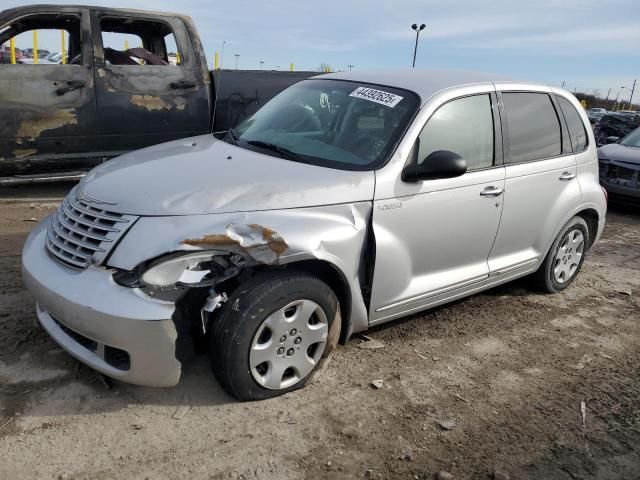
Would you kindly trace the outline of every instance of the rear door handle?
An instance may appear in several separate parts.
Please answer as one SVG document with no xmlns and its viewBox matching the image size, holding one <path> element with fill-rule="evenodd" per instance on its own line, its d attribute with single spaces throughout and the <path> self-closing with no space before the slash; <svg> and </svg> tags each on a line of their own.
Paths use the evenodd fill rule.
<svg viewBox="0 0 640 480">
<path fill-rule="evenodd" d="M 577 174 L 566 171 L 564 172 L 563 172 L 559 178 L 559 180 L 564 181 L 568 181 L 573 179 L 577 176 L 575 175 Z"/>
<path fill-rule="evenodd" d="M 493 186 L 489 186 L 482 190 L 480 193 L 481 196 L 493 197 L 500 196 L 504 191 L 502 188 Z"/>
<path fill-rule="evenodd" d="M 85 86 L 85 82 L 83 81 L 66 81 L 67 85 L 63 87 L 61 87 L 55 90 L 56 95 L 60 96 L 77 89 L 84 88 Z"/>
<path fill-rule="evenodd" d="M 178 82 L 171 82 L 170 84 L 170 88 L 175 89 L 186 89 L 193 88 L 197 87 L 195 82 L 184 81 L 180 81 Z"/>
</svg>

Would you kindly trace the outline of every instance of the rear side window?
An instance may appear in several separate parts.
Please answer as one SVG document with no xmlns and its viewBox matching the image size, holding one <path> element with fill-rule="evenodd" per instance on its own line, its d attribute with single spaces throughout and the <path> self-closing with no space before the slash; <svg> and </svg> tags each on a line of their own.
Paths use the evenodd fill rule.
<svg viewBox="0 0 640 480">
<path fill-rule="evenodd" d="M 503 93 L 502 97 L 507 119 L 511 163 L 518 163 L 558 156 L 562 153 L 561 140 L 561 129 L 558 116 L 549 95 L 542 93 Z"/>
<path fill-rule="evenodd" d="M 418 163 L 422 163 L 429 154 L 439 150 L 446 150 L 456 153 L 466 160 L 469 170 L 474 170 L 491 167 L 494 159 L 494 131 L 490 95 L 482 94 L 452 100 L 439 108 L 429 119 L 419 137 Z"/>
<path fill-rule="evenodd" d="M 564 97 L 557 96 L 557 99 L 567 124 L 572 146 L 574 152 L 580 152 L 586 149 L 588 144 L 587 132 L 580 116 L 572 104 Z"/>
</svg>

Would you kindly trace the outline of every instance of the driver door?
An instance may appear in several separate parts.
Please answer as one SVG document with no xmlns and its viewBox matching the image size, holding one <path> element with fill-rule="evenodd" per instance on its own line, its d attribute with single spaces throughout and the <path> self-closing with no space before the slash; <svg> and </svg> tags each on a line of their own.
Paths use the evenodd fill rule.
<svg viewBox="0 0 640 480">
<path fill-rule="evenodd" d="M 503 167 L 499 118 L 495 93 L 488 92 L 453 99 L 443 104 L 430 116 L 422 130 L 410 155 L 410 161 L 422 162 L 430 153 L 440 150 L 455 152 L 467 161 L 468 171 L 460 177 L 407 183 L 398 179 L 393 189 L 394 197 L 385 196 L 387 189 L 377 189 L 374 202 L 373 225 L 376 243 L 376 255 L 370 307 L 370 323 L 374 324 L 427 308 L 467 294 L 484 285 L 489 274 L 488 259 L 498 229 L 503 203 L 505 172 Z"/>
</svg>

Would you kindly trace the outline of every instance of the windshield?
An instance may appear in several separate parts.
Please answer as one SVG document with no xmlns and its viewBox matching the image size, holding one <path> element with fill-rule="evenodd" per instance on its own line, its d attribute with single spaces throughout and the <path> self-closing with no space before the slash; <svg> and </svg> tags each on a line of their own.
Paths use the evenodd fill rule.
<svg viewBox="0 0 640 480">
<path fill-rule="evenodd" d="M 271 155 L 307 163 L 348 170 L 368 170 L 385 162 L 403 133 L 418 107 L 419 101 L 416 95 L 408 91 L 393 88 L 346 81 L 313 79 L 303 81 L 290 87 L 275 97 L 254 115 L 246 120 L 227 136 L 227 140 L 240 146 Z"/>
<path fill-rule="evenodd" d="M 640 147 L 640 128 L 636 129 L 630 133 L 620 141 L 620 144 L 625 146 L 632 147 Z"/>
</svg>

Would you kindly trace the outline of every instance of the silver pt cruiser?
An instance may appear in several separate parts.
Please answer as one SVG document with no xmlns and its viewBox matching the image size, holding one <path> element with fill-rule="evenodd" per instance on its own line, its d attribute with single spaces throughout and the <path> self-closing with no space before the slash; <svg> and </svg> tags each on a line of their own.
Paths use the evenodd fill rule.
<svg viewBox="0 0 640 480">
<path fill-rule="evenodd" d="M 534 84 L 502 82 L 475 73 L 414 71 L 398 73 L 337 73 L 306 80 L 288 88 L 235 130 L 171 142 L 127 154 L 95 168 L 73 189 L 56 212 L 41 222 L 28 238 L 23 251 L 23 279 L 36 300 L 39 323 L 70 354 L 104 374 L 131 383 L 162 386 L 176 385 L 186 362 L 194 355 L 194 345 L 207 339 L 213 370 L 222 386 L 238 399 L 265 399 L 304 386 L 338 343 L 369 327 L 451 301 L 530 274 L 545 292 L 560 292 L 572 282 L 605 224 L 606 196 L 599 184 L 596 146 L 586 113 L 568 91 Z"/>
</svg>

